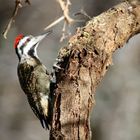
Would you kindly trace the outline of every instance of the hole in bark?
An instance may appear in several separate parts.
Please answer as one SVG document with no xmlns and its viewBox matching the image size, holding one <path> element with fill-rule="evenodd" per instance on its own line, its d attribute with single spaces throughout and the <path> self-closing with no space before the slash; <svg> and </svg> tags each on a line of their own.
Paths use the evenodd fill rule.
<svg viewBox="0 0 140 140">
<path fill-rule="evenodd" d="M 83 48 L 82 54 L 83 56 L 87 56 L 87 51 L 84 49 Z"/>
<path fill-rule="evenodd" d="M 84 37 L 84 35 L 85 34 L 81 33 L 80 37 Z"/>
<path fill-rule="evenodd" d="M 99 55 L 99 53 L 95 48 L 94 53 L 97 55 Z"/>
<path fill-rule="evenodd" d="M 140 23 L 136 22 L 136 26 Z"/>
<path fill-rule="evenodd" d="M 123 13 L 123 10 L 120 10 L 121 13 Z"/>
</svg>

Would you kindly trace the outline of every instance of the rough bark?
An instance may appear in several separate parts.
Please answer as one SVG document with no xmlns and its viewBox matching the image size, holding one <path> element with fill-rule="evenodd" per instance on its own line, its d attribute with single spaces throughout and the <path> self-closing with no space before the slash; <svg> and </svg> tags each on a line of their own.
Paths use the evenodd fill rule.
<svg viewBox="0 0 140 140">
<path fill-rule="evenodd" d="M 52 124 L 50 135 L 51 140 L 55 139 L 78 140 L 91 140 L 90 117 L 90 113 L 95 104 L 95 98 L 94 100 L 95 91 L 98 85 L 105 74 L 108 68 L 112 63 L 112 55 L 114 51 L 121 47 L 128 41 L 130 37 L 140 32 L 140 2 L 137 0 L 133 0 L 130 2 L 124 2 L 112 8 L 89 21 L 85 27 L 77 29 L 76 33 L 69 41 L 67 46 L 62 48 L 61 49 L 58 56 L 59 60 L 62 60 L 56 64 L 63 68 L 56 72 L 56 85 L 52 92 L 55 94 L 55 98 L 53 111 Z"/>
</svg>

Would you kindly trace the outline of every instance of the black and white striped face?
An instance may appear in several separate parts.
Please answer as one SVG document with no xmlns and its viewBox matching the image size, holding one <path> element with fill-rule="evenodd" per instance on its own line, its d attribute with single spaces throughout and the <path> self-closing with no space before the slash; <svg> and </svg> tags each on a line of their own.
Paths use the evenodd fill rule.
<svg viewBox="0 0 140 140">
<path fill-rule="evenodd" d="M 30 35 L 29 36 L 25 36 L 25 37 L 22 35 L 20 35 L 16 37 L 14 46 L 16 51 L 17 57 L 18 55 L 19 61 L 23 56 L 24 58 L 28 57 L 26 58 L 31 57 L 36 57 L 38 58 L 36 49 L 37 49 L 38 46 L 42 39 L 43 39 L 47 36 L 49 32 L 45 33 L 45 34 L 34 37 Z"/>
<path fill-rule="evenodd" d="M 22 38 L 17 42 L 16 46 L 17 45 L 16 47 L 15 45 L 16 53 L 19 59 L 21 59 L 21 57 L 28 57 L 32 55 L 37 55 L 35 54 L 36 48 L 36 47 L 38 43 L 36 42 L 35 41 L 34 37 L 30 36 L 26 36 Z"/>
</svg>

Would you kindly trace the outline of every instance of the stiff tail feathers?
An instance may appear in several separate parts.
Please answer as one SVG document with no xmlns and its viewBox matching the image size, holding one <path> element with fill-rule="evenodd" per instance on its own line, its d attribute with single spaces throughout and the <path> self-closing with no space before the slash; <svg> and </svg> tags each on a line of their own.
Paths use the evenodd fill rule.
<svg viewBox="0 0 140 140">
<path fill-rule="evenodd" d="M 44 129 L 48 129 L 49 131 L 50 127 L 50 126 L 48 118 L 49 117 L 41 116 L 40 119 L 41 124 Z"/>
</svg>

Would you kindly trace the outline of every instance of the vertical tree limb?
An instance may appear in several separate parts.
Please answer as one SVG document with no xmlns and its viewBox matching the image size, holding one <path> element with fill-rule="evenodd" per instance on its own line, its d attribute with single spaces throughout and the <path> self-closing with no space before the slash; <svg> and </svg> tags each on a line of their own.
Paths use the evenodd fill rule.
<svg viewBox="0 0 140 140">
<path fill-rule="evenodd" d="M 63 68 L 56 72 L 56 88 L 53 89 L 53 93 L 55 93 L 55 100 L 53 112 L 52 125 L 50 136 L 51 140 L 55 139 L 78 140 L 91 140 L 90 117 L 90 113 L 95 104 L 95 99 L 94 97 L 96 88 L 105 74 L 108 68 L 108 66 L 112 64 L 112 56 L 113 52 L 124 45 L 128 41 L 130 37 L 140 32 L 140 4 L 138 0 L 132 0 L 132 2 L 124 2 L 112 8 L 98 16 L 89 21 L 85 27 L 78 29 L 76 33 L 69 41 L 68 45 L 60 50 L 58 57 L 60 61 L 56 64 Z"/>
</svg>

